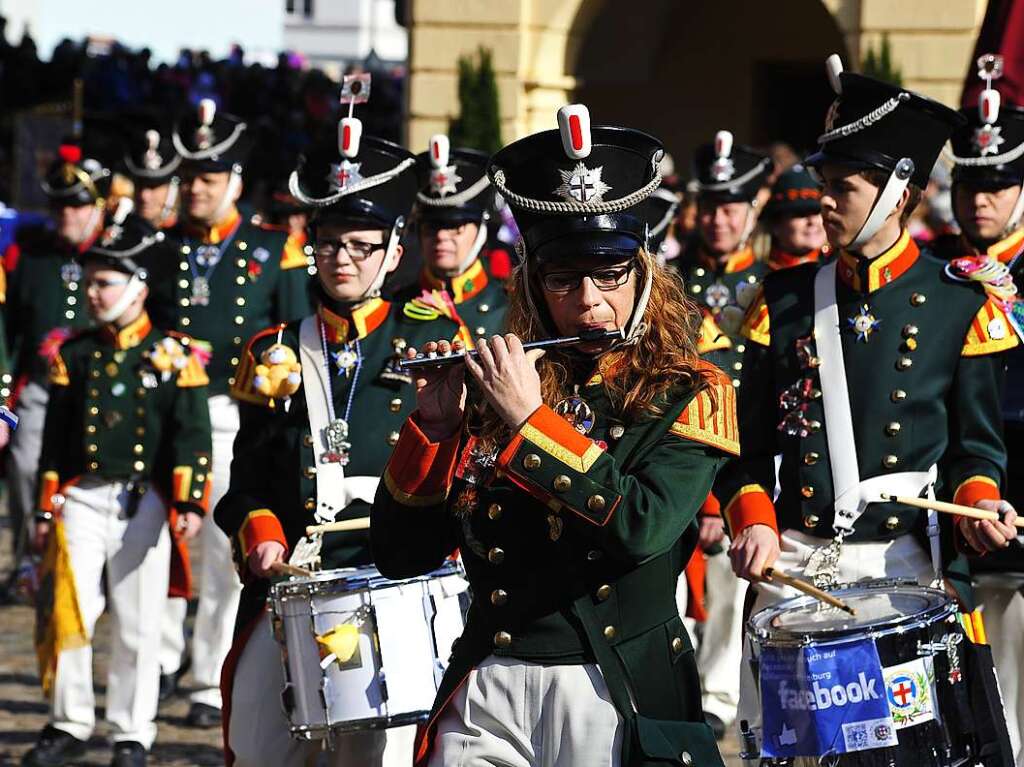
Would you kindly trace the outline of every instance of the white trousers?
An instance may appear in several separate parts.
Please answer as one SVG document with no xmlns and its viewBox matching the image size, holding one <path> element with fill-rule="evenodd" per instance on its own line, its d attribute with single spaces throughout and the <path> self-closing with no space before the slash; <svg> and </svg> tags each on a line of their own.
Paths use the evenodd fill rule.
<svg viewBox="0 0 1024 767">
<path fill-rule="evenodd" d="M 123 483 L 86 478 L 80 485 L 67 489 L 63 517 L 78 599 L 88 636 L 93 637 L 95 625 L 105 606 L 102 578 L 106 568 L 106 587 L 112 619 L 112 638 L 106 694 L 106 717 L 113 729 L 113 741 L 138 741 L 148 749 L 155 738 L 159 674 L 158 647 L 160 623 L 168 587 L 170 544 L 164 501 L 152 490 L 141 499 L 134 517 L 126 518 L 127 497 Z M 52 703 L 52 725 L 83 741 L 89 739 L 96 724 L 91 645 L 59 654 Z"/>
<path fill-rule="evenodd" d="M 1011 743 L 1018 767 L 1024 767 L 1024 745 L 1021 738 L 1024 732 L 1024 636 L 1024 579 L 1020 575 L 1000 574 L 980 575 L 975 593 L 983 608 L 983 616 L 988 641 L 992 648 Z"/>
<path fill-rule="evenodd" d="M 740 673 L 743 638 L 743 608 L 747 584 L 734 574 L 728 554 L 729 540 L 723 539 L 723 552 L 707 558 L 706 585 L 707 615 L 702 640 L 697 653 L 697 666 L 700 672 L 704 712 L 715 714 L 727 727 L 735 720 L 740 691 Z"/>
<path fill-rule="evenodd" d="M 548 666 L 491 656 L 472 671 L 439 719 L 429 767 L 476 767 L 481 764 L 513 767 L 619 767 L 624 729 L 622 720 L 612 703 L 601 672 L 594 664 Z"/>
<path fill-rule="evenodd" d="M 12 432 L 9 451 L 7 478 L 9 493 L 9 514 L 11 518 L 15 553 L 15 567 L 19 564 L 18 560 L 27 550 L 27 545 L 34 533 L 33 515 L 37 505 L 36 486 L 46 410 L 49 397 L 48 390 L 38 383 L 27 383 L 19 396 L 16 411 L 19 417 L 19 427 Z"/>
<path fill-rule="evenodd" d="M 921 545 L 910 535 L 904 535 L 887 542 L 846 543 L 842 546 L 838 569 L 839 582 L 853 582 L 865 579 L 886 578 L 905 578 L 915 580 L 922 585 L 928 585 L 934 579 L 934 571 L 929 556 Z M 815 549 L 828 543 L 825 539 L 813 537 L 795 530 L 783 530 L 781 536 L 781 553 L 774 565 L 775 569 L 801 577 L 808 560 Z M 759 735 L 761 728 L 760 698 L 758 684 L 750 667 L 751 653 L 751 639 L 744 636 L 740 683 L 740 697 L 737 715 L 738 721 L 747 720 L 752 730 Z M 771 605 L 800 594 L 793 588 L 773 584 L 760 583 L 749 586 L 757 592 L 751 616 Z"/>
<path fill-rule="evenodd" d="M 160 665 L 162 674 L 171 674 L 177 672 L 181 665 L 186 644 L 184 626 L 187 615 L 188 600 L 182 597 L 169 597 L 167 601 L 161 627 L 160 654 Z M 213 524 L 213 519 L 208 519 L 203 524 Z"/>
<path fill-rule="evenodd" d="M 324 767 L 408 767 L 412 764 L 416 725 L 379 730 L 369 730 L 334 736 L 332 751 L 325 751 L 319 762 L 317 758 L 322 750 L 322 741 L 306 741 L 294 739 L 289 735 L 289 724 L 282 708 L 281 699 L 284 683 L 280 646 L 272 636 L 269 613 L 264 613 L 251 635 L 236 666 L 231 695 L 231 711 L 229 731 L 229 745 L 235 756 L 235 767 L 301 767 L 315 763 Z"/>
<path fill-rule="evenodd" d="M 198 578 L 198 602 L 192 640 L 192 676 L 195 688 L 190 697 L 192 702 L 205 704 L 217 708 L 221 708 L 220 676 L 223 662 L 230 650 L 239 600 L 242 587 L 233 563 L 229 538 L 211 518 L 206 520 L 199 535 L 200 563 Z M 234 439 L 239 427 L 238 405 L 226 395 L 215 395 L 209 401 L 213 437 L 211 511 L 228 490 Z M 183 632 L 183 624 L 178 622 L 176 631 Z"/>
</svg>

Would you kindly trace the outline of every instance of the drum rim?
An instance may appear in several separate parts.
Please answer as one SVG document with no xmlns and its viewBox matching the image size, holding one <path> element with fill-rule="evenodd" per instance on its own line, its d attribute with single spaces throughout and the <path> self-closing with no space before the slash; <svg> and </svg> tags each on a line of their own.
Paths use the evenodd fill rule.
<svg viewBox="0 0 1024 767">
<path fill-rule="evenodd" d="M 940 598 L 937 604 L 894 624 L 891 620 L 880 623 L 878 629 L 868 625 L 837 631 L 818 633 L 806 630 L 796 631 L 776 628 L 769 631 L 764 625 L 782 611 L 782 606 L 788 604 L 790 608 L 803 607 L 817 602 L 814 598 L 806 595 L 799 595 L 768 606 L 750 617 L 747 622 L 747 629 L 755 643 L 761 647 L 824 646 L 846 643 L 859 638 L 878 638 L 894 634 L 904 633 L 946 621 L 957 612 L 956 602 L 941 590 L 930 586 L 923 586 L 914 581 L 899 579 L 879 579 L 872 581 L 842 584 L 829 592 L 837 597 L 852 590 L 903 590 L 933 595 Z"/>
<path fill-rule="evenodd" d="M 291 576 L 284 580 L 271 584 L 270 593 L 271 600 L 275 600 L 330 593 L 355 593 L 399 586 L 416 584 L 453 576 L 465 579 L 466 573 L 460 562 L 447 561 L 440 567 L 424 575 L 403 579 L 389 579 L 379 573 L 376 567 L 371 566 L 356 568 L 338 568 L 316 571 L 313 577 Z M 333 578 L 327 576 L 333 573 L 349 575 L 339 575 Z M 342 585 L 349 586 L 343 589 Z"/>
</svg>

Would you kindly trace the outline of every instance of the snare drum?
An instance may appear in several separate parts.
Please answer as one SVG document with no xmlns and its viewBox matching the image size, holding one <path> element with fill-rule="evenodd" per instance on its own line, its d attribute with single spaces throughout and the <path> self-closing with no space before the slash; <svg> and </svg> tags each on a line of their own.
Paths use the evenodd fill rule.
<svg viewBox="0 0 1024 767">
<path fill-rule="evenodd" d="M 425 718 L 430 711 L 454 641 L 462 634 L 468 587 L 461 568 L 451 561 L 442 568 L 422 577 L 397 581 L 386 580 L 374 567 L 322 571 L 309 578 L 293 578 L 273 585 L 270 598 L 274 634 L 281 646 L 285 683 L 281 698 L 293 738 L 308 740 L 328 737 L 330 733 L 413 724 Z"/>
<path fill-rule="evenodd" d="M 760 754 L 743 754 L 749 763 L 771 765 L 911 765 L 915 767 L 947 767 L 971 763 L 972 741 L 957 723 L 970 716 L 966 664 L 967 638 L 960 623 L 956 605 L 942 591 L 903 581 L 881 580 L 842 587 L 830 592 L 857 610 L 855 617 L 805 595 L 789 599 L 758 612 L 748 623 L 753 646 L 752 666 L 761 691 L 762 731 L 751 739 L 761 744 Z"/>
</svg>

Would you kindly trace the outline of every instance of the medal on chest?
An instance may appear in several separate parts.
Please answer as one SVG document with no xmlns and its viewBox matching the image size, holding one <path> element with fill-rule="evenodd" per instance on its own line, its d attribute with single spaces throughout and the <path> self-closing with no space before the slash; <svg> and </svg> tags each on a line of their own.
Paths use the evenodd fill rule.
<svg viewBox="0 0 1024 767">
<path fill-rule="evenodd" d="M 196 306 L 207 306 L 210 302 L 211 291 L 208 279 L 204 276 L 195 276 L 192 281 L 191 286 L 191 291 L 189 300 L 191 305 Z"/>
<path fill-rule="evenodd" d="M 359 340 L 355 340 L 352 347 L 347 346 L 332 356 L 328 351 L 325 326 L 321 318 L 319 325 L 326 378 L 328 415 L 328 424 L 323 433 L 326 451 L 321 458 L 322 463 L 337 463 L 343 466 L 348 465 L 350 459 L 349 422 L 363 360 Z M 339 418 L 335 412 L 331 368 L 332 358 L 339 373 L 344 372 L 347 378 L 351 372 L 352 379 L 344 412 Z"/>
<path fill-rule="evenodd" d="M 865 342 L 869 341 L 871 335 L 880 325 L 881 321 L 874 316 L 868 303 L 861 304 L 857 313 L 847 319 L 848 328 L 854 333 L 858 342 Z"/>
<path fill-rule="evenodd" d="M 65 288 L 69 290 L 74 290 L 77 285 L 80 281 L 82 276 L 82 266 L 76 261 L 70 261 L 62 265 L 60 272 L 62 282 Z"/>
<path fill-rule="evenodd" d="M 731 297 L 731 292 L 728 286 L 720 282 L 716 281 L 705 290 L 704 298 L 706 303 L 711 309 L 716 311 L 721 309 L 730 303 Z"/>
<path fill-rule="evenodd" d="M 359 356 L 354 349 L 346 345 L 344 348 L 336 352 L 331 353 L 331 358 L 337 370 L 339 375 L 343 374 L 347 379 L 360 361 Z"/>
<path fill-rule="evenodd" d="M 487 450 L 477 444 L 475 437 L 466 446 L 461 463 L 457 468 L 456 475 L 466 483 L 457 496 L 454 506 L 454 513 L 460 517 L 467 517 L 472 514 L 477 505 L 479 497 L 479 489 L 483 484 L 497 462 L 498 449 Z"/>
<path fill-rule="evenodd" d="M 589 404 L 579 393 L 579 385 L 574 387 L 574 394 L 562 399 L 554 407 L 554 412 L 566 420 L 581 434 L 586 435 L 593 429 L 596 419 L 594 412 Z"/>
<path fill-rule="evenodd" d="M 328 426 L 324 429 L 324 439 L 327 449 L 322 458 L 323 463 L 338 463 L 344 466 L 348 464 L 350 459 L 349 452 L 352 444 L 348 441 L 349 429 L 347 421 L 341 418 L 335 418 L 329 422 Z"/>
</svg>

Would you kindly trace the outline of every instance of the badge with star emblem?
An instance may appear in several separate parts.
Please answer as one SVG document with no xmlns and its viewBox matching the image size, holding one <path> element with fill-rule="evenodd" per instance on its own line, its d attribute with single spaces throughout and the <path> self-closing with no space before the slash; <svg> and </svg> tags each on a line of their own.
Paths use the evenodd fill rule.
<svg viewBox="0 0 1024 767">
<path fill-rule="evenodd" d="M 975 130 L 972 141 L 975 149 L 982 156 L 997 154 L 1000 146 L 1004 143 L 1005 139 L 1001 135 L 1001 126 L 986 124 Z"/>
<path fill-rule="evenodd" d="M 553 192 L 567 202 L 590 203 L 601 202 L 604 194 L 610 191 L 611 187 L 602 181 L 603 166 L 590 169 L 581 161 L 570 171 L 558 170 L 562 180 L 561 185 Z"/>
<path fill-rule="evenodd" d="M 439 196 L 444 197 L 449 194 L 453 194 L 457 192 L 457 184 L 463 179 L 457 174 L 455 164 L 434 169 L 431 173 L 430 181 L 431 191 Z"/>
<path fill-rule="evenodd" d="M 340 163 L 331 165 L 328 181 L 333 191 L 341 191 L 361 181 L 363 178 L 360 172 L 361 163 L 353 163 L 346 159 Z"/>
<path fill-rule="evenodd" d="M 872 332 L 874 332 L 880 324 L 881 320 L 876 319 L 872 313 L 868 304 L 863 304 L 857 314 L 847 319 L 848 326 L 855 334 L 858 342 L 867 342 Z"/>
</svg>

